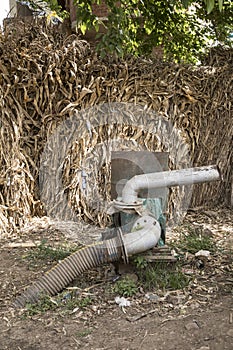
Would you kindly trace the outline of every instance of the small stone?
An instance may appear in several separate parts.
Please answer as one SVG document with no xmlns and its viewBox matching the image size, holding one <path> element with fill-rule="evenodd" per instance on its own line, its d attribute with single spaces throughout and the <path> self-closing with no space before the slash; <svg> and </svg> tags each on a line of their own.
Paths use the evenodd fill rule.
<svg viewBox="0 0 233 350">
<path fill-rule="evenodd" d="M 158 295 L 154 294 L 146 294 L 145 297 L 154 303 L 157 303 L 160 299 L 160 297 Z"/>
<path fill-rule="evenodd" d="M 228 336 L 233 337 L 233 328 L 231 328 L 227 333 Z"/>
<path fill-rule="evenodd" d="M 203 347 L 196 349 L 199 350 L 209 350 L 210 349 L 209 346 L 201 346 Z"/>
<path fill-rule="evenodd" d="M 200 250 L 194 255 L 197 257 L 202 257 L 209 258 L 210 256 L 210 251 L 206 250 Z"/>
<path fill-rule="evenodd" d="M 199 326 L 196 321 L 193 321 L 188 323 L 185 325 L 185 327 L 188 331 L 189 330 L 199 329 Z"/>
<path fill-rule="evenodd" d="M 91 306 L 92 311 L 97 312 L 98 310 L 98 306 L 94 305 Z"/>
<path fill-rule="evenodd" d="M 210 229 L 206 228 L 203 230 L 203 234 L 207 236 L 212 237 L 214 236 L 214 234 Z"/>
<path fill-rule="evenodd" d="M 167 302 L 172 304 L 175 305 L 180 305 L 184 299 L 185 297 L 182 295 L 168 295 L 166 299 Z"/>
</svg>

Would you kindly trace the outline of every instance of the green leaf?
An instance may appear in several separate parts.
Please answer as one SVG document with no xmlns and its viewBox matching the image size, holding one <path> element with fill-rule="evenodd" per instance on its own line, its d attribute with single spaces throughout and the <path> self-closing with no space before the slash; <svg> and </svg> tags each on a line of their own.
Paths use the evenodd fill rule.
<svg viewBox="0 0 233 350">
<path fill-rule="evenodd" d="M 207 13 L 210 14 L 211 13 L 213 9 L 215 4 L 215 0 L 206 0 Z"/>
<path fill-rule="evenodd" d="M 182 3 L 185 8 L 189 8 L 188 7 L 190 4 L 190 0 L 182 0 Z"/>
<path fill-rule="evenodd" d="M 87 27 L 86 23 L 82 22 L 80 26 L 80 29 L 83 35 L 86 33 Z"/>
<path fill-rule="evenodd" d="M 223 0 L 218 0 L 219 7 L 220 13 L 222 11 L 223 5 Z"/>
</svg>

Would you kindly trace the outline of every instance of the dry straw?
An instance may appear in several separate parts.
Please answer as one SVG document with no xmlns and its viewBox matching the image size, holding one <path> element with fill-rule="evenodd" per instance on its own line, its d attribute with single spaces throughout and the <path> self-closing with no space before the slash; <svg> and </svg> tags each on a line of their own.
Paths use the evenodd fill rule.
<svg viewBox="0 0 233 350">
<path fill-rule="evenodd" d="M 124 112 L 119 110 L 119 125 L 106 125 L 99 121 L 90 133 L 90 127 L 88 113 L 80 123 L 81 138 L 74 139 L 68 151 L 63 156 L 64 163 L 60 166 L 63 191 L 66 195 L 76 217 L 103 226 L 108 224 L 109 218 L 104 211 L 97 210 L 97 203 L 109 203 L 111 170 L 110 158 L 111 150 L 127 149 L 158 151 L 166 151 L 168 147 L 162 142 L 163 132 L 158 129 L 155 133 L 154 111 L 173 123 L 175 129 L 180 129 L 182 136 L 188 144 L 191 159 L 194 166 L 199 166 L 217 163 L 222 171 L 223 182 L 195 186 L 192 199 L 192 205 L 203 205 L 207 203 L 230 203 L 232 186 L 233 143 L 232 139 L 233 131 L 232 104 L 233 98 L 233 50 L 214 51 L 206 60 L 203 66 L 196 67 L 131 58 L 123 60 L 113 57 L 100 58 L 93 52 L 85 41 L 81 41 L 76 35 L 66 37 L 58 31 L 37 23 L 27 24 L 18 22 L 17 27 L 10 25 L 0 39 L 0 86 L 1 92 L 0 103 L 1 109 L 0 134 L 0 229 L 2 234 L 8 234 L 24 226 L 32 217 L 46 215 L 55 216 L 62 212 L 66 215 L 66 206 L 62 202 L 53 206 L 54 194 L 57 189 L 46 186 L 46 179 L 41 179 L 43 187 L 42 196 L 47 196 L 49 205 L 46 213 L 41 198 L 38 178 L 41 155 L 48 140 L 62 122 L 76 113 L 104 103 L 125 103 L 130 106 L 139 106 L 149 113 L 146 131 L 131 107 L 128 111 L 127 120 L 132 121 L 132 125 L 127 125 L 124 120 Z M 182 193 L 176 189 L 171 192 L 169 203 L 170 216 L 179 211 Z M 81 170 L 90 168 L 90 163 L 92 169 L 89 179 L 89 192 L 83 195 L 81 185 Z M 58 163 L 52 151 L 47 160 Z M 176 161 L 170 157 L 170 167 L 175 168 Z M 49 162 L 44 161 L 44 167 L 49 167 Z M 61 142 L 54 137 L 52 143 Z"/>
</svg>

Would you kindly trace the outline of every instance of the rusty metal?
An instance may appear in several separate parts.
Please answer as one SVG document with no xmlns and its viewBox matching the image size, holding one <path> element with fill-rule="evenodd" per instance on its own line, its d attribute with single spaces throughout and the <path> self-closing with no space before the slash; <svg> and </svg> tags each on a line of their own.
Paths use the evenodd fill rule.
<svg viewBox="0 0 233 350">
<path fill-rule="evenodd" d="M 121 197 L 123 188 L 127 181 L 136 175 L 158 172 L 168 170 L 168 159 L 169 154 L 166 152 L 159 152 L 137 151 L 119 151 L 111 153 L 111 196 L 112 200 L 117 199 L 117 197 Z M 162 188 L 158 189 L 154 189 L 150 190 L 146 189 L 139 191 L 138 198 L 162 198 L 165 207 L 166 199 L 167 201 L 168 189 L 166 188 Z"/>
</svg>

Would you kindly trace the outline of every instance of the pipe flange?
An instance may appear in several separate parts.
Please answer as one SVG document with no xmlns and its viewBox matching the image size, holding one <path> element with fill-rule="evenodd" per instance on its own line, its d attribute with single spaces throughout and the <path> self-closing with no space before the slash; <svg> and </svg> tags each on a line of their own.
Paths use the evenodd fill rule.
<svg viewBox="0 0 233 350">
<path fill-rule="evenodd" d="M 125 203 L 119 200 L 115 200 L 111 202 L 111 206 L 108 208 L 107 213 L 107 214 L 111 215 L 118 212 L 122 212 L 133 213 L 137 212 L 140 216 L 141 211 L 143 208 L 143 200 L 138 200 L 133 203 L 127 204 L 129 203 Z"/>
<path fill-rule="evenodd" d="M 126 203 L 121 200 L 114 200 L 113 203 L 114 206 L 120 209 L 120 210 L 125 208 L 126 209 L 135 209 L 140 208 L 143 204 L 143 200 L 138 199 L 132 203 Z"/>
</svg>

